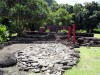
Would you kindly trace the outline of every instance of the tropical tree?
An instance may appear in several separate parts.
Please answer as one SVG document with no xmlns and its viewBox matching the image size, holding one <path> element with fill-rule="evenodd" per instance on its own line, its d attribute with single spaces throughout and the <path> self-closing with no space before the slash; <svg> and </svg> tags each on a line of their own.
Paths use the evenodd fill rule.
<svg viewBox="0 0 100 75">
<path fill-rule="evenodd" d="M 55 12 L 51 12 L 51 10 L 48 15 L 46 21 L 48 26 L 49 25 L 55 25 L 56 23 L 55 18 L 56 20 L 55 16 Z"/>
<path fill-rule="evenodd" d="M 8 14 L 8 10 L 6 2 L 2 0 L 0 0 L 0 17 L 7 16 Z"/>
<path fill-rule="evenodd" d="M 71 14 L 73 13 L 73 6 L 72 5 L 64 4 L 61 4 L 59 5 L 61 9 L 62 8 L 67 9 L 65 10 Z"/>
<path fill-rule="evenodd" d="M 83 8 L 82 4 L 75 4 L 73 7 L 74 16 L 73 19 L 75 22 L 77 26 L 77 29 L 81 29 L 82 27 L 82 18 L 83 20 L 82 16 L 82 12 Z"/>
<path fill-rule="evenodd" d="M 48 4 L 48 6 L 51 6 L 54 1 L 55 0 L 43 0 L 46 1 Z"/>
<path fill-rule="evenodd" d="M 99 16 L 99 12 L 100 12 L 99 8 L 98 3 L 93 1 L 94 2 L 89 3 L 85 3 L 85 7 L 88 11 L 88 14 L 86 18 L 87 21 L 85 22 L 86 24 L 87 32 L 92 32 L 95 27 L 97 27 L 97 24 L 99 24 L 99 18 L 96 16 Z"/>
<path fill-rule="evenodd" d="M 14 0 L 16 1 L 10 0 L 5 0 L 8 6 L 9 10 L 9 15 L 10 13 L 9 17 L 16 25 L 16 26 L 18 33 L 22 32 L 27 29 L 34 27 L 33 26 L 33 24 L 37 31 L 39 28 L 42 24 L 40 23 L 44 23 L 43 20 L 44 22 L 47 17 L 47 13 L 49 12 L 48 5 L 45 1 L 41 0 Z M 10 3 L 14 3 L 12 5 L 8 4 Z"/>
<path fill-rule="evenodd" d="M 73 23 L 72 18 L 72 14 L 69 14 L 65 9 L 61 8 L 56 12 L 56 23 L 59 24 L 59 22 L 62 22 L 63 25 L 69 25 Z"/>
<path fill-rule="evenodd" d="M 52 12 L 56 12 L 60 7 L 60 6 L 55 0 L 50 7 Z"/>
</svg>

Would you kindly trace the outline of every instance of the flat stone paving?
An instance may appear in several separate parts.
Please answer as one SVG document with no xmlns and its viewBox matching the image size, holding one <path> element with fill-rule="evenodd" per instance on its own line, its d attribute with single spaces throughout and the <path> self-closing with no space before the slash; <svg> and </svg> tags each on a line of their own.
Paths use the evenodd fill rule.
<svg viewBox="0 0 100 75">
<path fill-rule="evenodd" d="M 31 71 L 37 73 L 41 72 L 45 74 L 46 75 L 62 75 L 64 71 L 65 70 L 70 68 L 74 65 L 76 65 L 78 61 L 79 55 L 74 49 L 64 45 L 60 43 L 44 43 L 42 44 L 35 44 L 31 45 L 28 47 L 27 47 L 24 49 L 19 50 L 17 54 L 19 55 L 17 55 L 18 61 L 18 65 L 21 71 L 22 70 L 27 71 Z"/>
</svg>

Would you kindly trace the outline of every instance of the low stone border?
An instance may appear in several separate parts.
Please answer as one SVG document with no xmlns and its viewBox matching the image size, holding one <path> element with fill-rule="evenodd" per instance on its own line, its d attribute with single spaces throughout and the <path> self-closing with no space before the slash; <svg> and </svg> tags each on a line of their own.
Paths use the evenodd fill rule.
<svg viewBox="0 0 100 75">
<path fill-rule="evenodd" d="M 100 39 L 93 37 L 80 37 L 82 38 L 78 38 L 77 41 L 78 42 L 80 46 L 90 46 L 95 47 L 97 47 L 95 46 L 100 47 Z"/>
</svg>

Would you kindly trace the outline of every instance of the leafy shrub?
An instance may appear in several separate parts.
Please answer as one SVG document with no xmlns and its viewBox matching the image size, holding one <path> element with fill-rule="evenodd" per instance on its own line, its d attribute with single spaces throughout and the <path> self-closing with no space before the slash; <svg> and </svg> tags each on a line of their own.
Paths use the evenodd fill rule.
<svg viewBox="0 0 100 75">
<path fill-rule="evenodd" d="M 51 31 L 49 30 L 48 28 L 46 31 L 47 33 Z"/>
<path fill-rule="evenodd" d="M 2 18 L 1 19 L 1 23 L 4 27 L 4 24 L 6 26 L 6 30 L 9 31 L 10 35 L 9 33 L 10 36 L 12 33 L 17 33 L 15 32 L 19 30 L 17 29 L 16 28 L 16 23 L 11 21 L 9 18 L 5 17 L 4 17 Z M 20 26 L 19 28 L 21 28 Z"/>
<path fill-rule="evenodd" d="M 63 33 L 67 33 L 69 31 L 65 30 L 61 30 L 57 32 Z"/>
<path fill-rule="evenodd" d="M 3 42 L 7 41 L 9 34 L 9 32 L 7 30 L 6 26 L 5 26 L 1 24 L 0 25 L 0 43 L 5 43 Z"/>
<path fill-rule="evenodd" d="M 9 32 L 12 33 L 16 33 L 17 29 L 16 31 L 16 25 L 12 22 L 8 23 L 10 24 L 10 28 L 8 28 Z"/>
<path fill-rule="evenodd" d="M 100 33 L 100 28 L 96 29 L 94 29 L 94 34 L 95 32 Z"/>
<path fill-rule="evenodd" d="M 75 32 L 80 33 L 86 33 L 86 30 L 78 30 Z"/>
<path fill-rule="evenodd" d="M 62 26 L 63 25 L 62 22 L 59 22 L 59 26 Z"/>
</svg>

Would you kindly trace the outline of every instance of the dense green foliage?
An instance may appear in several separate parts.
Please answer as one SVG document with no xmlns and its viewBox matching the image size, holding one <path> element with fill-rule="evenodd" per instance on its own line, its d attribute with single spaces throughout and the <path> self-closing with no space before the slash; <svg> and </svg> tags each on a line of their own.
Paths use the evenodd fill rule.
<svg viewBox="0 0 100 75">
<path fill-rule="evenodd" d="M 51 9 L 53 12 L 58 10 L 62 8 L 64 9 L 71 14 L 73 14 L 73 20 L 75 24 L 76 22 L 77 28 L 77 29 L 81 30 L 79 29 L 84 29 L 88 32 L 92 32 L 94 28 L 95 28 L 99 27 L 100 29 L 100 4 L 96 2 L 92 1 L 94 2 L 88 2 L 90 3 L 87 2 L 83 4 L 85 5 L 79 4 L 75 4 L 74 6 L 66 4 L 57 4 L 56 2 L 54 3 L 53 4 L 51 8 Z"/>
<path fill-rule="evenodd" d="M 99 22 L 100 18 L 100 4 L 96 2 L 92 1 L 94 2 L 87 3 L 87 2 L 83 4 L 85 5 L 79 4 L 75 4 L 74 6 L 66 4 L 58 4 L 56 1 L 52 0 L 0 0 L 0 15 L 1 23 L 6 26 L 7 26 L 7 29 L 11 32 L 16 32 L 20 34 L 24 32 L 24 31 L 31 30 L 36 31 L 34 30 L 39 30 L 39 28 L 44 26 L 47 25 L 57 25 L 61 26 L 66 25 L 66 26 L 70 25 L 74 23 L 76 23 L 77 27 L 77 29 L 84 29 L 88 32 L 90 32 L 95 28 L 99 27 L 100 29 L 100 20 Z M 2 21 L 4 18 L 8 18 L 10 22 L 10 23 L 5 21 L 5 20 L 3 21 L 7 23 L 2 23 Z"/>
<path fill-rule="evenodd" d="M 0 12 L 1 10 L 0 15 L 1 18 L 6 17 L 11 19 L 13 23 L 17 24 L 16 25 L 17 31 L 20 32 L 25 30 L 25 28 L 26 30 L 28 26 L 30 27 L 32 25 L 38 25 L 37 27 L 43 23 L 47 16 L 47 13 L 49 13 L 49 9 L 47 3 L 45 1 L 41 0 L 0 0 L 0 4 L 1 2 L 0 7 Z M 7 11 L 9 12 L 6 12 Z"/>
<path fill-rule="evenodd" d="M 55 0 L 43 0 L 47 2 L 50 7 L 54 1 Z"/>
<path fill-rule="evenodd" d="M 0 25 L 0 43 L 5 43 L 3 42 L 7 41 L 8 36 L 9 36 L 6 26 L 3 26 L 1 23 Z"/>
<path fill-rule="evenodd" d="M 72 14 L 69 14 L 64 8 L 56 9 L 56 11 L 52 11 L 52 6 L 56 4 L 59 5 L 53 0 L 14 0 L 16 1 L 10 0 L 0 0 L 0 17 L 1 19 L 6 17 L 10 19 L 15 26 L 16 29 L 14 30 L 18 30 L 15 32 L 21 33 L 29 29 L 34 30 L 40 30 L 38 29 L 42 26 L 49 25 L 53 25 L 57 24 L 56 25 L 60 23 L 61 22 L 63 23 L 61 24 L 67 25 L 71 23 L 72 21 Z M 8 25 L 7 22 L 6 24 Z M 66 23 L 67 22 L 69 23 Z"/>
</svg>

